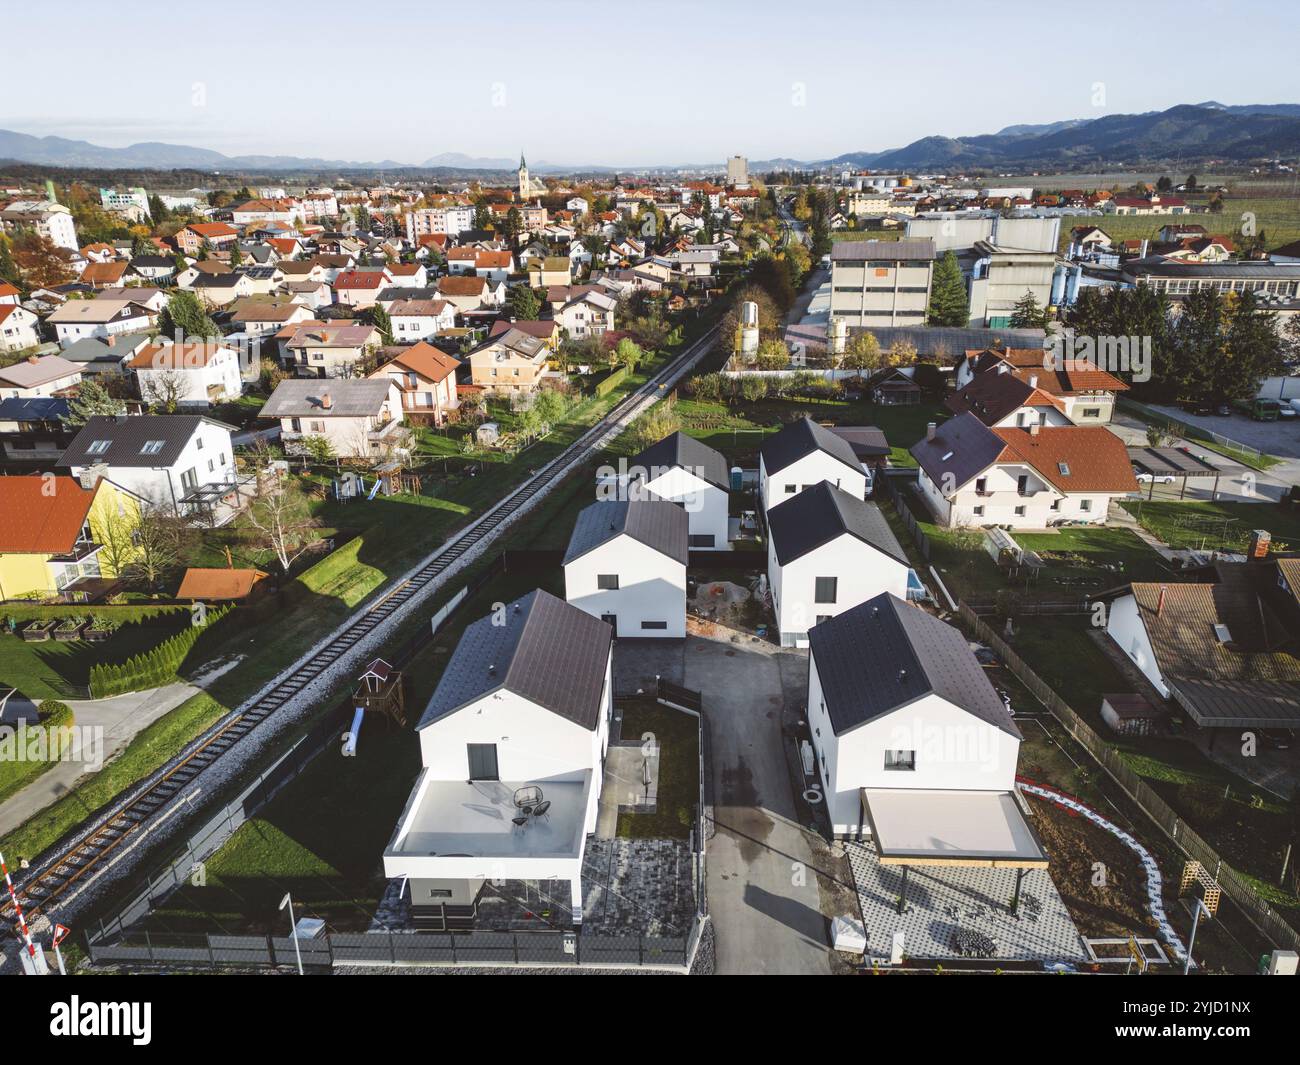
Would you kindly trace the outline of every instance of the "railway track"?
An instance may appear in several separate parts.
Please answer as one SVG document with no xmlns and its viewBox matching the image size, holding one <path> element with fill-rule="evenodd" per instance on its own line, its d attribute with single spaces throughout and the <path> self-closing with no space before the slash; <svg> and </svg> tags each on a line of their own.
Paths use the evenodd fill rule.
<svg viewBox="0 0 1300 1065">
<path fill-rule="evenodd" d="M 43 911 L 107 867 L 109 857 L 125 842 L 183 809 L 187 787 L 253 730 L 304 691 L 347 654 L 378 631 L 404 607 L 435 588 L 439 579 L 474 549 L 493 539 L 510 518 L 566 475 L 694 365 L 716 337 L 715 326 L 639 389 L 616 404 L 602 419 L 498 503 L 402 577 L 251 698 L 208 729 L 78 837 L 57 846 L 41 858 L 15 888 L 21 904 L 28 915 Z M 13 917 L 13 906 L 7 899 L 0 908 L 0 918 Z"/>
</svg>

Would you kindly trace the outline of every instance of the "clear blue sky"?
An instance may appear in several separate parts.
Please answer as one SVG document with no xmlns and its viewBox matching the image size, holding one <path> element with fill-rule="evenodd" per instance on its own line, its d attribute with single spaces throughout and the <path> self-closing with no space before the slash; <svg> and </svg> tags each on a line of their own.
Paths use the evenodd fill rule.
<svg viewBox="0 0 1300 1065">
<path fill-rule="evenodd" d="M 281 154 L 418 163 L 442 151 L 573 164 L 641 165 L 720 161 L 724 156 L 823 158 L 849 151 L 893 148 L 930 134 L 953 136 L 993 132 L 1007 125 L 1152 110 L 1210 99 L 1228 103 L 1299 102 L 1300 6 L 1293 2 L 1102 2 L 1058 6 L 937 1 L 922 5 L 850 2 L 832 5 L 706 0 L 582 4 L 565 0 L 467 3 L 345 2 L 132 5 L 72 0 L 51 9 L 29 2 L 5 14 L 0 127 L 121 146 L 140 141 L 182 143 L 233 154 Z"/>
</svg>

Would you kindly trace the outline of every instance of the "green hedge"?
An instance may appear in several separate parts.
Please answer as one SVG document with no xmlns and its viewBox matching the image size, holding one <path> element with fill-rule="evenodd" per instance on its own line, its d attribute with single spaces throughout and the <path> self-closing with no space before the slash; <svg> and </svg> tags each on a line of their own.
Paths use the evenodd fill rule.
<svg viewBox="0 0 1300 1065">
<path fill-rule="evenodd" d="M 202 625 L 192 626 L 169 638 L 147 653 L 134 656 L 120 664 L 96 664 L 90 670 L 90 690 L 93 698 L 102 698 L 161 686 L 173 678 L 201 635 L 229 612 L 233 607 L 226 606 L 209 610 Z"/>
<path fill-rule="evenodd" d="M 625 365 L 613 371 L 595 385 L 594 394 L 598 397 L 603 397 L 621 384 L 628 378 L 631 370 Z"/>
</svg>

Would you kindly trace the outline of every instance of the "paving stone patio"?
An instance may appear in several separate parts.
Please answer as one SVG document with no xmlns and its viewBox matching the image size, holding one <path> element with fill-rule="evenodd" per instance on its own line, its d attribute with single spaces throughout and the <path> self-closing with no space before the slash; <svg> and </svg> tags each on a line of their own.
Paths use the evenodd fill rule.
<svg viewBox="0 0 1300 1065">
<path fill-rule="evenodd" d="M 868 944 L 867 959 L 889 960 L 894 931 L 904 931 L 904 954 L 911 958 L 950 959 L 958 956 L 952 942 L 959 929 L 977 932 L 989 937 L 996 946 L 992 956 L 1001 960 L 1081 961 L 1087 958 L 1077 928 L 1046 870 L 1029 870 L 1022 882 L 1019 917 L 1010 914 L 1009 905 L 1014 891 L 1015 871 L 1011 869 L 910 867 L 907 884 L 907 913 L 899 915 L 896 904 L 902 889 L 902 866 L 882 866 L 870 844 L 846 843 L 846 847 L 856 887 Z"/>
<path fill-rule="evenodd" d="M 583 933 L 624 936 L 684 936 L 691 924 L 695 906 L 691 872 L 692 856 L 687 842 L 651 839 L 604 839 L 588 836 L 583 869 Z M 568 929 L 572 928 L 568 881 L 508 881 L 498 884 L 486 883 L 479 898 L 475 929 L 486 930 Z M 372 921 L 371 931 L 413 931 L 407 897 L 397 898 L 403 881 L 391 880 Z"/>
</svg>

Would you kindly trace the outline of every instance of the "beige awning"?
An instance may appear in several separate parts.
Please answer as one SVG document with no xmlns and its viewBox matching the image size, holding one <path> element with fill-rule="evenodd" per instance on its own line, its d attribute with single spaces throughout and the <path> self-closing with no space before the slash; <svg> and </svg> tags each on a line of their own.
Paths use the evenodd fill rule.
<svg viewBox="0 0 1300 1065">
<path fill-rule="evenodd" d="M 862 788 L 859 794 L 880 861 L 882 865 L 918 865 L 997 868 L 1048 868 L 1048 858 L 1010 791 L 972 791 Z"/>
</svg>

